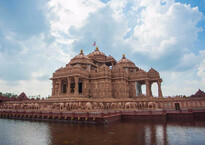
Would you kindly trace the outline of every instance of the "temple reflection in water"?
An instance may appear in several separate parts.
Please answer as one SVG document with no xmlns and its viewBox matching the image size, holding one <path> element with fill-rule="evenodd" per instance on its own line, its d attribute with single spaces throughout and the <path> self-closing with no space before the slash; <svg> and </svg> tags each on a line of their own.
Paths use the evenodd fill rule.
<svg viewBox="0 0 205 145">
<path fill-rule="evenodd" d="M 84 144 L 103 144 L 101 143 L 108 144 L 141 144 L 168 144 L 167 139 L 167 125 L 165 124 L 146 123 L 126 122 L 121 122 L 123 123 L 118 123 L 106 126 L 101 126 L 91 125 L 85 124 L 87 125 L 79 124 L 69 124 L 51 123 L 50 126 L 51 135 L 56 138 L 51 139 L 53 140 L 54 144 L 56 144 L 60 142 L 65 143 L 70 142 L 68 143 L 79 144 L 77 143 Z M 56 129 L 60 127 L 64 129 L 62 130 Z"/>
<path fill-rule="evenodd" d="M 185 122 L 163 123 L 159 123 L 143 122 L 143 123 L 132 121 L 128 121 L 116 122 L 112 124 L 107 125 L 85 124 L 77 123 L 71 124 L 60 122 L 42 122 L 26 121 L 14 120 L 0 119 L 0 129 L 5 131 L 0 132 L 0 145 L 15 144 L 40 144 L 51 145 L 67 144 L 72 145 L 72 144 L 95 145 L 111 145 L 115 144 L 132 145 L 143 145 L 141 144 L 151 145 L 155 144 L 164 145 L 168 144 L 171 145 L 181 144 L 190 145 L 195 145 L 204 144 L 205 140 L 204 136 L 205 132 L 205 122 Z"/>
</svg>

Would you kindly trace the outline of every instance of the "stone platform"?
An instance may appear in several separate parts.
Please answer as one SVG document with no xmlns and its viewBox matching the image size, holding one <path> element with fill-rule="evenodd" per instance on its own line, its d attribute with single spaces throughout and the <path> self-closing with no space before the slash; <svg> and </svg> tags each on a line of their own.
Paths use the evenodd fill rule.
<svg viewBox="0 0 205 145">
<path fill-rule="evenodd" d="M 86 123 L 90 123 L 105 124 L 116 121 L 125 120 L 146 121 L 156 122 L 177 121 L 205 121 L 205 109 L 194 109 L 172 110 L 163 110 L 143 111 L 144 110 L 138 111 L 129 110 L 121 111 L 110 111 L 88 112 L 73 112 L 51 111 L 41 111 L 37 110 L 35 111 L 15 110 L 11 110 L 5 109 L 7 110 L 0 110 L 0 118 L 16 119 L 27 120 L 50 121 L 60 121 L 69 122 Z"/>
</svg>

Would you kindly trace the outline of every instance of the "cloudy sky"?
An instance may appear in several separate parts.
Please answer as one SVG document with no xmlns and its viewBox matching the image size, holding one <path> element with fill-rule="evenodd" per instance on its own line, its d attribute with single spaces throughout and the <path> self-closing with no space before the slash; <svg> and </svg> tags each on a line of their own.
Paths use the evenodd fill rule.
<svg viewBox="0 0 205 145">
<path fill-rule="evenodd" d="M 23 0 L 14 1 L 10 0 L 2 0 L 0 3 L 0 92 L 10 92 L 18 94 L 24 91 L 28 96 L 35 95 L 48 96 L 51 92 L 51 86 L 52 82 L 49 79 L 54 71 L 58 68 L 68 63 L 70 59 L 76 55 L 83 49 L 85 54 L 91 53 L 94 49 L 92 45 L 95 40 L 100 50 L 106 54 L 114 56 L 117 61 L 121 59 L 123 53 L 139 67 L 147 71 L 152 67 L 159 71 L 163 80 L 162 87 L 164 96 L 181 94 L 190 95 L 196 92 L 199 88 L 205 91 L 205 0 L 74 0 L 37 0 L 33 1 Z M 153 89 L 154 95 L 157 95 L 157 87 L 153 84 Z"/>
</svg>

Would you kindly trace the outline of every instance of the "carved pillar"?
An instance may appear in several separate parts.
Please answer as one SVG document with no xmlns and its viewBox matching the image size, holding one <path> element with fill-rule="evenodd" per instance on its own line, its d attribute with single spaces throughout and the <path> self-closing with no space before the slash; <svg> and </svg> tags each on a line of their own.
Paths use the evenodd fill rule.
<svg viewBox="0 0 205 145">
<path fill-rule="evenodd" d="M 157 81 L 158 87 L 158 96 L 159 98 L 163 98 L 162 94 L 161 85 L 161 81 L 159 80 Z"/>
<path fill-rule="evenodd" d="M 70 95 L 70 85 L 71 81 L 69 77 L 67 79 L 67 94 Z"/>
<path fill-rule="evenodd" d="M 145 80 L 146 88 L 146 96 L 149 97 L 150 97 L 151 93 L 150 95 L 150 82 L 147 80 Z"/>
<path fill-rule="evenodd" d="M 78 83 L 79 77 L 76 76 L 75 79 L 75 93 L 73 94 L 78 95 Z"/>
<path fill-rule="evenodd" d="M 58 95 L 59 97 L 62 92 L 62 81 L 63 80 L 59 79 L 59 84 Z"/>
<path fill-rule="evenodd" d="M 152 88 L 151 90 L 152 86 L 152 83 L 150 81 L 149 88 L 150 92 L 150 96 L 153 97 L 152 92 Z"/>
<path fill-rule="evenodd" d="M 86 79 L 82 79 L 82 92 L 85 97 L 87 94 L 88 89 L 87 88 L 87 80 Z"/>
<path fill-rule="evenodd" d="M 139 93 L 138 82 L 135 82 L 136 94 L 136 96 L 139 96 Z"/>
<path fill-rule="evenodd" d="M 142 86 L 141 88 L 142 85 L 140 83 L 139 90 L 139 94 L 142 95 Z"/>
</svg>

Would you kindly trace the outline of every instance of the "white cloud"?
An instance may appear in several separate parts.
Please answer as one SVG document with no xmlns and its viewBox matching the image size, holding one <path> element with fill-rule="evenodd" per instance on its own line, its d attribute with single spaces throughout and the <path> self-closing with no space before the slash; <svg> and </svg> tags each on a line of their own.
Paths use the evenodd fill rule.
<svg viewBox="0 0 205 145">
<path fill-rule="evenodd" d="M 176 67 L 177 69 L 184 68 L 185 70 L 189 69 L 193 69 L 196 70 L 199 66 L 202 61 L 203 63 L 203 61 L 205 58 L 205 50 L 201 50 L 198 55 L 193 53 L 192 52 L 183 54 L 183 55 L 179 61 L 178 65 Z"/>
<path fill-rule="evenodd" d="M 52 12 L 47 15 L 51 25 L 51 34 L 56 37 L 59 43 L 63 43 L 70 42 L 69 45 L 73 50 L 73 44 L 77 41 L 81 41 L 82 36 L 80 33 L 76 36 L 70 29 L 73 28 L 82 30 L 86 31 L 87 28 L 85 27 L 87 20 L 94 20 L 89 18 L 91 14 L 94 15 L 99 16 L 96 20 L 99 23 L 92 22 L 98 24 L 92 28 L 98 33 L 102 31 L 107 31 L 107 36 L 111 33 L 116 33 L 112 35 L 113 43 L 121 43 L 121 46 L 125 46 L 132 51 L 149 55 L 149 58 L 154 59 L 158 59 L 163 56 L 171 54 L 178 53 L 178 57 L 183 57 L 183 54 L 193 47 L 193 42 L 197 40 L 198 32 L 203 31 L 197 27 L 197 23 L 201 20 L 202 14 L 197 7 L 192 7 L 189 5 L 177 3 L 173 0 L 165 0 L 163 1 L 159 0 L 155 1 L 141 0 L 136 1 L 130 0 L 121 1 L 119 0 L 112 0 L 105 4 L 97 0 L 91 0 L 87 1 L 79 0 L 74 2 L 61 0 L 62 1 L 53 0 L 48 3 L 51 11 Z M 114 21 L 116 29 L 112 30 L 107 29 L 114 23 L 103 22 L 106 21 Z M 111 8 L 110 14 L 105 14 L 106 8 Z M 124 36 L 130 32 L 130 37 L 124 40 Z M 100 23 L 106 23 L 100 29 L 99 27 Z M 113 20 L 106 19 L 111 14 Z M 95 31 L 92 36 L 99 37 L 95 35 Z M 99 10 L 103 14 L 99 15 Z M 98 41 L 103 41 L 103 37 Z M 125 49 L 121 47 L 120 50 Z"/>
<path fill-rule="evenodd" d="M 197 27 L 197 23 L 201 20 L 202 14 L 197 7 L 193 8 L 189 5 L 166 1 L 170 3 L 164 5 L 148 3 L 143 4 L 141 5 L 146 7 L 142 10 L 141 14 L 138 18 L 139 25 L 138 23 L 134 29 L 134 33 L 131 38 L 128 38 L 132 48 L 136 51 L 149 54 L 150 57 L 155 58 L 159 58 L 164 55 L 170 53 L 177 52 L 182 54 L 192 47 L 195 40 L 197 40 L 198 33 L 202 30 Z M 139 47 L 134 47 L 137 45 Z"/>
<path fill-rule="evenodd" d="M 78 28 L 82 27 L 85 23 L 85 21 L 89 15 L 89 14 L 94 12 L 104 5 L 103 3 L 98 0 L 79 0 L 75 1 L 59 0 L 51 0 L 48 4 L 49 9 L 49 13 L 47 13 L 47 17 L 49 20 L 51 28 L 51 34 L 56 37 L 57 41 L 65 43 L 65 42 L 69 42 L 72 43 L 74 39 L 75 40 L 78 39 L 71 36 L 69 31 L 71 27 Z"/>
<path fill-rule="evenodd" d="M 198 65 L 192 69 L 180 72 L 176 72 L 174 71 L 170 72 L 166 71 L 161 72 L 161 76 L 163 79 L 162 87 L 163 91 L 163 94 L 166 96 L 173 96 L 177 94 L 182 95 L 190 95 L 195 93 L 198 89 L 205 90 L 205 56 L 202 54 L 205 52 L 201 52 L 199 56 L 190 57 L 190 60 L 191 58 L 194 62 L 193 58 L 199 60 L 198 63 Z M 189 62 L 190 61 L 186 62 L 189 63 Z"/>
<path fill-rule="evenodd" d="M 200 76 L 203 83 L 204 86 L 205 84 L 205 57 L 202 62 L 200 64 L 198 68 L 197 76 L 198 74 L 199 78 Z"/>
<path fill-rule="evenodd" d="M 11 92 L 20 94 L 23 91 L 25 91 L 27 95 L 38 95 L 40 94 L 45 97 L 51 94 L 51 86 L 52 82 L 49 79 L 54 71 L 61 66 L 65 65 L 74 55 L 74 54 L 70 49 L 64 50 L 68 47 L 55 41 L 50 43 L 46 43 L 44 34 L 40 34 L 39 36 L 33 36 L 26 40 L 20 40 L 14 35 L 10 36 L 9 43 L 19 44 L 21 49 L 17 50 L 11 54 L 10 52 L 0 52 L 0 65 L 1 69 L 0 76 L 0 91 L 5 92 Z"/>
</svg>

